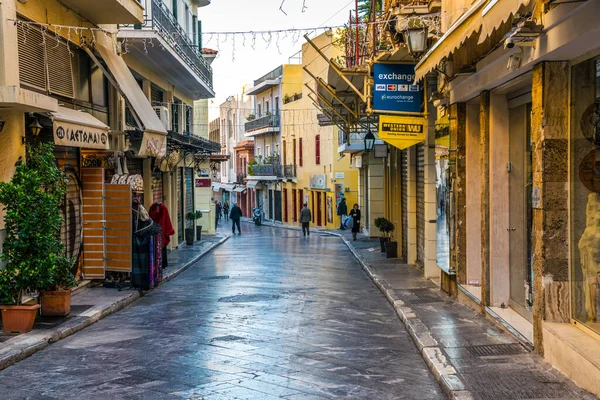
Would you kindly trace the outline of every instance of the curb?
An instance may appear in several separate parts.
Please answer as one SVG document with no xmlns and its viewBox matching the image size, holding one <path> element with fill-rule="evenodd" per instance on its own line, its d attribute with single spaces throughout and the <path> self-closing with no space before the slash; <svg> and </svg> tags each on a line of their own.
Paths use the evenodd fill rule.
<svg viewBox="0 0 600 400">
<path fill-rule="evenodd" d="M 462 400 L 470 400 L 474 399 L 472 393 L 466 390 L 464 384 L 458 375 L 455 369 L 445 356 L 441 348 L 427 327 L 394 291 L 389 283 L 374 272 L 346 238 L 339 234 L 331 231 L 330 234 L 339 237 L 349 249 L 373 282 L 385 296 L 396 311 L 398 316 L 405 326 L 431 372 L 440 386 L 442 390 L 449 399 Z"/>
<path fill-rule="evenodd" d="M 60 325 L 54 330 L 43 332 L 34 332 L 18 336 L 10 340 L 15 340 L 15 345 L 0 350 L 0 371 L 19 362 L 50 345 L 74 334 L 108 316 L 121 310 L 134 302 L 142 296 L 139 291 L 136 290 L 126 297 L 114 303 L 107 305 L 97 305 L 89 311 L 94 313 L 86 316 L 77 316 Z M 209 247 L 179 269 L 173 271 L 165 276 L 155 289 L 178 276 L 197 262 L 203 257 L 228 240 L 230 236 L 226 236 Z"/>
</svg>

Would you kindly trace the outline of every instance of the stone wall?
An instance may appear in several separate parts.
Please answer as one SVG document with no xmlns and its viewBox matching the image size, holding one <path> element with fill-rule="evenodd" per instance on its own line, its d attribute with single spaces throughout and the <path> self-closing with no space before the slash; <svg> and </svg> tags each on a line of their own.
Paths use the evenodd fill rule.
<svg viewBox="0 0 600 400">
<path fill-rule="evenodd" d="M 534 293 L 534 344 L 537 351 L 543 355 L 542 322 L 569 322 L 568 253 L 568 157 L 569 67 L 567 62 L 545 62 L 536 66 L 533 71 L 532 97 L 533 187 L 533 243 Z"/>
</svg>

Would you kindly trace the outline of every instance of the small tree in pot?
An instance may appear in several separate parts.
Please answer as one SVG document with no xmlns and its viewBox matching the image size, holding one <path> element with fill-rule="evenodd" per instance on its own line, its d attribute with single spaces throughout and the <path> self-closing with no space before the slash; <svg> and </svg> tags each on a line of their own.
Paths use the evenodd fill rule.
<svg viewBox="0 0 600 400">
<path fill-rule="evenodd" d="M 389 241 L 390 239 L 384 232 L 381 227 L 388 222 L 389 222 L 386 218 L 380 217 L 375 219 L 374 224 L 379 230 L 381 235 L 380 238 L 380 246 L 381 252 L 385 252 L 386 251 L 385 247 L 385 243 Z"/>
<path fill-rule="evenodd" d="M 395 229 L 395 225 L 391 221 L 387 220 L 381 224 L 380 231 L 386 235 L 388 239 L 388 241 L 384 243 L 387 258 L 397 258 L 397 242 L 391 240 L 391 235 Z"/>
<path fill-rule="evenodd" d="M 198 226 L 197 223 L 197 221 L 201 219 L 203 216 L 203 215 L 202 211 L 198 210 L 196 212 L 195 210 L 196 229 L 196 240 L 200 241 L 201 240 L 202 226 Z"/>
<path fill-rule="evenodd" d="M 196 215 L 195 212 L 190 211 L 186 213 L 186 219 L 188 222 L 188 226 L 185 230 L 185 237 L 186 243 L 188 246 L 192 246 L 194 242 L 195 234 L 195 230 L 193 226 L 194 223 L 196 219 Z"/>
<path fill-rule="evenodd" d="M 52 287 L 73 285 L 75 280 L 60 278 L 65 276 L 65 269 L 70 274 L 70 261 L 65 255 L 65 249 L 60 237 L 62 218 L 60 210 L 66 194 L 66 177 L 56 164 L 53 144 L 41 144 L 34 147 L 28 146 L 26 150 L 26 161 L 19 160 L 11 182 L 0 182 L 0 202 L 6 211 L 5 222 L 7 237 L 3 245 L 2 260 L 6 262 L 6 266 L 0 273 L 0 300 L 4 330 L 8 332 L 28 332 L 32 328 L 39 304 L 28 306 L 22 304 L 26 292 L 39 292 Z"/>
</svg>

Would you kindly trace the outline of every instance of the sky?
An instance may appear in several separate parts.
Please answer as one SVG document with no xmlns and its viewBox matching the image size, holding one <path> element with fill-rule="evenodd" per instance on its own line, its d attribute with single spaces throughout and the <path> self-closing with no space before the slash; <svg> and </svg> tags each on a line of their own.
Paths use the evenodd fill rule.
<svg viewBox="0 0 600 400">
<path fill-rule="evenodd" d="M 290 57 L 299 52 L 304 41 L 302 37 L 294 44 L 291 33 L 284 40 L 285 33 L 280 34 L 279 51 L 277 47 L 277 35 L 273 34 L 269 47 L 261 35 L 257 35 L 254 50 L 251 46 L 252 35 L 246 35 L 246 47 L 243 46 L 243 35 L 235 36 L 235 49 L 232 35 L 219 35 L 219 41 L 216 35 L 206 34 L 210 32 L 233 32 L 274 30 L 296 28 L 311 28 L 323 26 L 339 26 L 348 22 L 349 10 L 354 8 L 355 0 L 284 0 L 283 9 L 287 15 L 279 10 L 283 0 L 212 0 L 210 5 L 198 9 L 203 31 L 203 46 L 220 51 L 219 55 L 213 63 L 213 81 L 216 97 L 209 102 L 209 115 L 211 120 L 218 116 L 218 106 L 223 103 L 228 96 L 240 93 L 244 85 L 252 82 L 279 66 L 290 62 Z M 307 8 L 302 12 L 303 2 Z"/>
</svg>

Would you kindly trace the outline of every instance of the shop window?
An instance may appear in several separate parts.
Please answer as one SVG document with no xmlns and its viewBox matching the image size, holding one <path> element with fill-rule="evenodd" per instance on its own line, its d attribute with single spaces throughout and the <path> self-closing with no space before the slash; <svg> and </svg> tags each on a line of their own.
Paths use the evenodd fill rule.
<svg viewBox="0 0 600 400">
<path fill-rule="evenodd" d="M 600 58 L 585 61 L 573 67 L 571 90 L 572 103 L 571 112 L 571 162 L 570 166 L 571 186 L 571 216 L 570 220 L 571 236 L 571 272 L 572 318 L 600 334 L 600 320 L 598 322 L 600 277 Z"/>
</svg>

